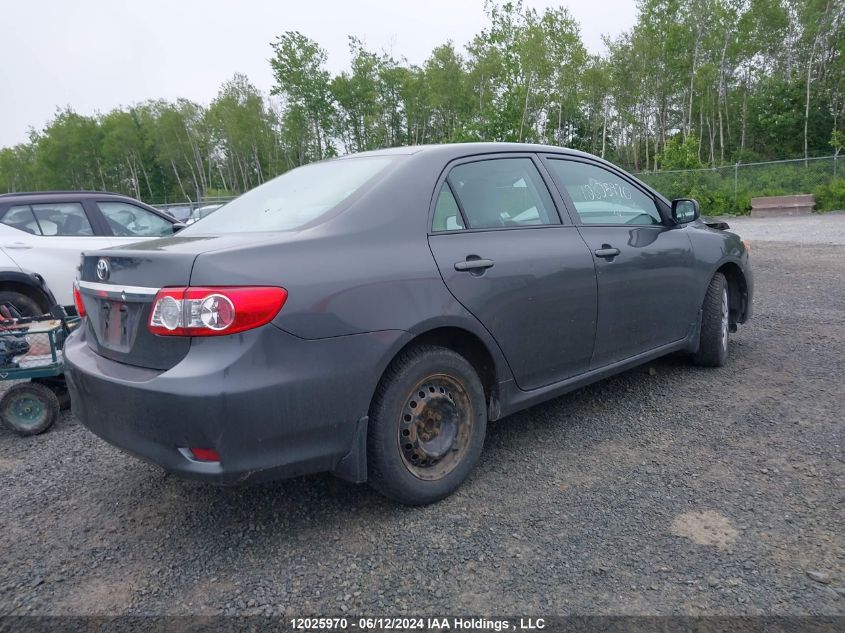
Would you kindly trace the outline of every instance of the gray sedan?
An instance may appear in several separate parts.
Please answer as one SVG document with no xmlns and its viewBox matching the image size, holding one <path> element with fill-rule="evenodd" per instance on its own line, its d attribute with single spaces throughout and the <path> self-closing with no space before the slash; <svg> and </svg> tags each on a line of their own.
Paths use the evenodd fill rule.
<svg viewBox="0 0 845 633">
<path fill-rule="evenodd" d="M 727 362 L 728 334 L 750 318 L 753 288 L 748 251 L 738 236 L 703 222 L 694 199 L 668 200 L 621 169 L 591 155 L 554 147 L 512 144 L 459 144 L 389 149 L 350 156 L 297 168 L 251 191 L 171 238 L 84 254 L 74 297 L 86 323 L 65 344 L 74 411 L 87 427 L 110 443 L 179 475 L 228 484 L 329 471 L 354 482 L 368 481 L 386 495 L 408 504 L 432 503 L 450 494 L 468 477 L 482 450 L 486 423 L 671 352 L 686 352 L 698 365 L 719 366 Z"/>
</svg>

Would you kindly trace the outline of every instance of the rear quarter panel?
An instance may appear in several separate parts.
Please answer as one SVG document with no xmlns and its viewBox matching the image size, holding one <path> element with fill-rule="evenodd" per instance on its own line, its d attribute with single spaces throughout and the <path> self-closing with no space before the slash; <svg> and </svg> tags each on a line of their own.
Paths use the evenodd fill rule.
<svg viewBox="0 0 845 633">
<path fill-rule="evenodd" d="M 191 275 L 191 285 L 262 284 L 283 286 L 288 292 L 287 302 L 273 323 L 299 337 L 312 339 L 391 329 L 411 330 L 423 320 L 449 312 L 453 299 L 444 286 L 428 246 L 426 227 L 429 205 L 439 169 L 425 161 L 408 161 L 349 208 L 328 221 L 293 235 L 281 235 L 278 241 L 258 243 L 249 248 L 199 254 Z"/>
</svg>

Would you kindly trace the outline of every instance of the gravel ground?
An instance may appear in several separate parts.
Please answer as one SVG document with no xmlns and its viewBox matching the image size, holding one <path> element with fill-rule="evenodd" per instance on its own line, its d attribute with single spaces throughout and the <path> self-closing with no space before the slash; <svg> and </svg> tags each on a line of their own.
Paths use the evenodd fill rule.
<svg viewBox="0 0 845 633">
<path fill-rule="evenodd" d="M 845 211 L 815 215 L 769 218 L 733 217 L 721 218 L 729 223 L 732 230 L 753 241 L 765 241 L 790 242 L 804 244 L 830 244 L 845 245 Z"/>
<path fill-rule="evenodd" d="M 733 337 L 728 367 L 712 370 L 691 367 L 682 357 L 669 357 L 490 425 L 484 455 L 471 480 L 454 496 L 431 508 L 400 508 L 367 489 L 323 475 L 243 489 L 222 489 L 176 479 L 126 456 L 92 436 L 70 414 L 48 434 L 24 440 L 0 430 L 0 614 L 177 614 L 252 613 L 388 615 L 405 614 L 842 614 L 845 606 L 845 543 L 843 539 L 843 425 L 845 354 L 843 246 L 765 241 L 775 230 L 744 219 L 732 223 L 752 240 L 757 287 L 756 318 Z M 807 237 L 810 225 L 822 237 L 838 231 L 841 245 L 845 216 L 782 221 L 787 241 Z"/>
</svg>

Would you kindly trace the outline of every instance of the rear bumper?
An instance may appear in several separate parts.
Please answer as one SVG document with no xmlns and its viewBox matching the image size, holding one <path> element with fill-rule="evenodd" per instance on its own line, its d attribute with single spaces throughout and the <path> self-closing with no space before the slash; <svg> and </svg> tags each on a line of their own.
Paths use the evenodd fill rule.
<svg viewBox="0 0 845 633">
<path fill-rule="evenodd" d="M 157 464 L 175 474 L 227 485 L 330 471 L 360 482 L 366 475 L 364 444 L 368 406 L 386 355 L 404 332 L 390 331 L 314 340 L 303 340 L 270 325 L 237 335 L 193 340 L 187 356 L 173 368 L 163 371 L 130 366 L 96 355 L 87 344 L 85 328 L 80 328 L 65 344 L 65 356 L 74 412 L 85 426 L 106 441 L 138 457 Z M 185 447 L 214 448 L 222 456 L 219 463 L 200 462 L 187 457 Z"/>
</svg>

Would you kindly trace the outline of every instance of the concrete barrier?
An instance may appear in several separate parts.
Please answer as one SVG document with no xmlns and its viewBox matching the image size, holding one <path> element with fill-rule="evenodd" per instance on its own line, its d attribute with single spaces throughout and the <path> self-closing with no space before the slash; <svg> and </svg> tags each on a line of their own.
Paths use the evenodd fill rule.
<svg viewBox="0 0 845 633">
<path fill-rule="evenodd" d="M 815 207 L 815 197 L 811 194 L 752 198 L 751 203 L 751 217 L 758 217 L 787 216 L 801 215 L 805 215 L 813 212 Z"/>
</svg>

